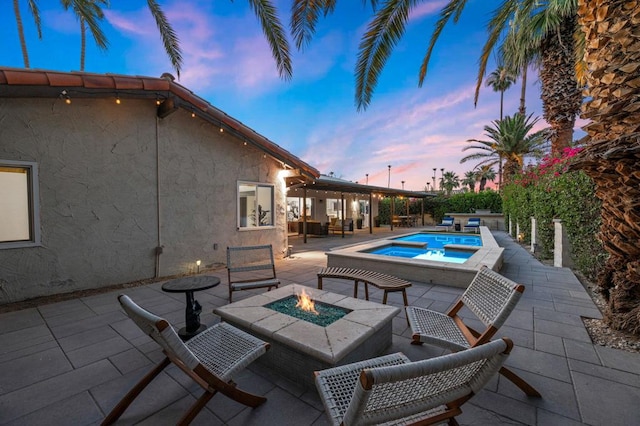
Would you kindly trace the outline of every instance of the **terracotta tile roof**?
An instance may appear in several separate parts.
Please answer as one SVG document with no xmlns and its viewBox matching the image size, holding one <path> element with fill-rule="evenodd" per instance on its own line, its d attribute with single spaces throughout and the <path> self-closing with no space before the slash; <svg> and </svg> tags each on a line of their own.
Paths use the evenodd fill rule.
<svg viewBox="0 0 640 426">
<path fill-rule="evenodd" d="M 183 86 L 174 82 L 170 75 L 164 75 L 160 78 L 109 74 L 96 74 L 80 72 L 65 72 L 31 69 L 23 69 L 0 67 L 0 97 L 60 97 L 61 90 L 67 90 L 72 97 L 112 97 L 116 95 L 129 98 L 158 99 L 171 99 L 176 106 L 194 112 L 203 119 L 232 131 L 241 139 L 255 146 L 271 156 L 293 168 L 298 169 L 309 178 L 316 178 L 320 176 L 320 172 L 302 160 L 242 123 L 212 105 Z"/>
</svg>

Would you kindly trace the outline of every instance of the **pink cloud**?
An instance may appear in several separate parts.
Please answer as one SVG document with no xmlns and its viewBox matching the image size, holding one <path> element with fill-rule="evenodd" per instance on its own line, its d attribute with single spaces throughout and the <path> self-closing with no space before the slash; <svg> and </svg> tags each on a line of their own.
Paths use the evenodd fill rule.
<svg viewBox="0 0 640 426">
<path fill-rule="evenodd" d="M 413 21 L 418 20 L 426 16 L 430 16 L 440 12 L 439 11 L 450 1 L 439 0 L 441 1 L 434 1 L 425 3 L 421 3 L 413 8 L 412 9 L 409 16 L 409 22 Z"/>
</svg>

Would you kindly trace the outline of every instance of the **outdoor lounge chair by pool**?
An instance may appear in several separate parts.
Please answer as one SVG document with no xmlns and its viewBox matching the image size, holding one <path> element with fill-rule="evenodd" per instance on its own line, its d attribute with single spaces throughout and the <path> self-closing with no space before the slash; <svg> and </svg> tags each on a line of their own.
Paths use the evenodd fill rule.
<svg viewBox="0 0 640 426">
<path fill-rule="evenodd" d="M 316 372 L 316 384 L 328 418 L 333 425 L 388 424 L 433 424 L 447 421 L 449 425 L 458 425 L 454 417 L 462 413 L 461 406 L 481 390 L 500 368 L 508 356 L 513 344 L 507 337 L 468 350 L 420 361 L 412 362 L 401 352 Z"/>
<path fill-rule="evenodd" d="M 452 217 L 445 216 L 442 221 L 441 223 L 436 225 L 436 228 L 445 228 L 446 231 L 449 231 L 449 228 L 453 228 L 454 226 L 454 218 Z"/>
<path fill-rule="evenodd" d="M 238 402 L 251 407 L 256 407 L 265 402 L 266 398 L 248 393 L 237 388 L 232 379 L 247 366 L 267 351 L 269 344 L 226 323 L 218 323 L 184 343 L 172 327 L 166 320 L 151 313 L 142 308 L 125 295 L 120 295 L 118 299 L 123 309 L 137 326 L 161 346 L 166 357 L 134 386 L 103 420 L 102 425 L 114 424 L 145 387 L 169 365 L 173 363 L 203 388 L 204 392 L 178 422 L 182 425 L 188 425 L 213 396 L 219 392 Z"/>
<path fill-rule="evenodd" d="M 412 344 L 419 344 L 428 343 L 454 351 L 461 351 L 480 346 L 487 343 L 504 323 L 515 307 L 524 291 L 524 286 L 514 282 L 483 265 L 466 290 L 452 308 L 445 314 L 424 308 L 412 306 L 406 307 L 407 318 L 412 330 Z M 541 397 L 540 393 L 513 372 L 503 367 L 499 373 L 511 381 L 529 396 Z M 478 331 L 466 325 L 458 312 L 465 307 L 470 311 L 486 326 L 484 330 Z"/>
<path fill-rule="evenodd" d="M 473 230 L 477 233 L 479 231 L 480 223 L 481 222 L 480 218 L 469 218 L 467 223 L 464 227 L 463 229 L 464 231 L 469 230 Z"/>
</svg>

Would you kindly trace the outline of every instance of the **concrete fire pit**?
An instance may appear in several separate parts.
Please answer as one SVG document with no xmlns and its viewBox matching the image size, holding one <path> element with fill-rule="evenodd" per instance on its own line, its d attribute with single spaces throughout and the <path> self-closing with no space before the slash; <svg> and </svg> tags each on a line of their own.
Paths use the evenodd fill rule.
<svg viewBox="0 0 640 426">
<path fill-rule="evenodd" d="M 213 311 L 225 321 L 270 343 L 272 348 L 258 360 L 279 373 L 297 382 L 309 386 L 313 386 L 313 371 L 353 362 L 377 356 L 384 352 L 391 345 L 392 333 L 392 319 L 400 312 L 399 308 L 337 294 L 304 286 L 293 284 L 217 308 Z M 271 302 L 301 293 L 303 289 L 314 300 L 352 310 L 346 316 L 325 327 L 319 326 L 264 307 Z"/>
</svg>

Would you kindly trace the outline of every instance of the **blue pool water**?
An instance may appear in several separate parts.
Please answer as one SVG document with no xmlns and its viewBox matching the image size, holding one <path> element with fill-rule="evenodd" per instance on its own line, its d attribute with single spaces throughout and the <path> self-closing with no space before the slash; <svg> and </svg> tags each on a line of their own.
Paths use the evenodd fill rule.
<svg viewBox="0 0 640 426">
<path fill-rule="evenodd" d="M 433 249 L 441 249 L 448 244 L 454 244 L 470 246 L 482 246 L 482 240 L 480 236 L 470 235 L 451 234 L 431 233 L 417 233 L 401 237 L 395 238 L 396 241 L 403 241 L 427 243 L 428 248 Z"/>
<path fill-rule="evenodd" d="M 365 251 L 368 253 L 388 256 L 437 261 L 455 263 L 463 263 L 472 256 L 473 252 L 467 252 L 451 250 L 438 249 L 392 245 L 391 245 L 381 247 Z"/>
</svg>

